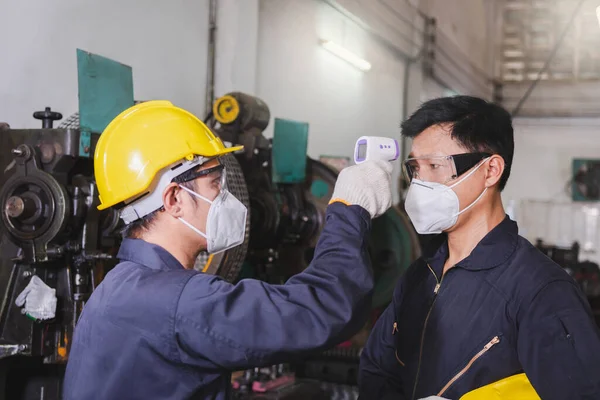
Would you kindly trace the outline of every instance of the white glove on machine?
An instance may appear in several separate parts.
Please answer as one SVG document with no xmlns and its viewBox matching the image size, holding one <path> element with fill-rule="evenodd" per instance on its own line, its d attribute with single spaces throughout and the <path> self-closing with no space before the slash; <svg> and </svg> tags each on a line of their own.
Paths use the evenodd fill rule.
<svg viewBox="0 0 600 400">
<path fill-rule="evenodd" d="M 25 305 L 24 309 L 26 314 L 35 319 L 46 320 L 54 318 L 57 304 L 57 299 L 55 295 L 55 289 L 50 287 L 41 279 L 38 276 L 34 275 L 24 290 L 20 293 L 15 301 L 15 304 L 20 307 Z"/>
<path fill-rule="evenodd" d="M 368 211 L 372 218 L 376 218 L 386 212 L 392 204 L 391 176 L 393 169 L 392 164 L 387 161 L 375 160 L 348 167 L 342 170 L 339 175 L 333 192 L 332 201 L 340 200 L 345 203 L 352 205 L 358 205 Z"/>
</svg>

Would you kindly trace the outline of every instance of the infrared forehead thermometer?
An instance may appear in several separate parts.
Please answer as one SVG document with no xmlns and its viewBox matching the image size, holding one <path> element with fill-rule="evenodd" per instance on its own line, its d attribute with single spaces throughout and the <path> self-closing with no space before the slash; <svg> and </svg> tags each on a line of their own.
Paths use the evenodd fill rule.
<svg viewBox="0 0 600 400">
<path fill-rule="evenodd" d="M 356 143 L 354 155 L 354 160 L 356 164 L 359 164 L 369 160 L 373 160 L 394 161 L 398 159 L 399 155 L 399 145 L 397 140 L 385 137 L 363 136 Z"/>
</svg>

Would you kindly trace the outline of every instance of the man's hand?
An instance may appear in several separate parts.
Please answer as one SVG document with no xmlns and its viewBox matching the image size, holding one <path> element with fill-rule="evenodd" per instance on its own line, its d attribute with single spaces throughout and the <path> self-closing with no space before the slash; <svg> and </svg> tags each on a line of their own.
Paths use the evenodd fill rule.
<svg viewBox="0 0 600 400">
<path fill-rule="evenodd" d="M 350 205 L 358 205 L 368 211 L 372 218 L 376 218 L 386 212 L 392 206 L 391 175 L 393 168 L 391 162 L 379 161 L 368 161 L 361 164 L 346 168 L 340 172 L 336 183 L 331 202 L 338 201 Z"/>
</svg>

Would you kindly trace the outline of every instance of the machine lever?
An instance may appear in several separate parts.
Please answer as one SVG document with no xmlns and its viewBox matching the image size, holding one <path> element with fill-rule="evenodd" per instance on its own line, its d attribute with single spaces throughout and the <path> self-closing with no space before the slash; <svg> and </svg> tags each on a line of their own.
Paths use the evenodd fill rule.
<svg viewBox="0 0 600 400">
<path fill-rule="evenodd" d="M 38 111 L 33 113 L 33 116 L 35 119 L 42 120 L 43 129 L 53 129 L 53 121 L 59 120 L 63 118 L 62 114 L 58 112 L 51 111 L 51 107 L 46 107 L 44 111 Z"/>
</svg>

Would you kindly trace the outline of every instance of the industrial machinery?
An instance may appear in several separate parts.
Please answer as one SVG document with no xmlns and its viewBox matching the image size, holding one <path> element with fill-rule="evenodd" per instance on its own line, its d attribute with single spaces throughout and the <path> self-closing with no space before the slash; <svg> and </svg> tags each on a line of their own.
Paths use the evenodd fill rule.
<svg viewBox="0 0 600 400">
<path fill-rule="evenodd" d="M 59 382 L 39 381 L 40 385 L 25 380 L 48 375 L 60 374 L 60 368 L 50 368 L 46 365 L 64 365 L 67 359 L 69 343 L 77 320 L 87 299 L 104 274 L 112 265 L 117 243 L 115 234 L 119 220 L 116 211 L 100 212 L 96 209 L 98 198 L 93 180 L 92 159 L 79 157 L 79 130 L 53 129 L 51 122 L 61 116 L 47 108 L 44 112 L 33 114 L 43 122 L 44 129 L 17 130 L 5 129 L 0 132 L 0 157 L 4 173 L 0 178 L 0 203 L 1 219 L 4 232 L 0 244 L 0 286 L 2 297 L 0 328 L 0 370 L 7 386 L 7 398 L 20 398 L 16 392 L 27 388 L 23 395 L 39 398 L 40 391 L 45 390 L 47 396 L 58 396 Z M 55 319 L 48 321 L 32 321 L 21 313 L 21 309 L 14 304 L 16 296 L 24 289 L 32 275 L 37 275 L 55 290 L 59 300 Z M 9 357 L 21 354 L 28 357 Z"/>
<path fill-rule="evenodd" d="M 76 322 L 87 299 L 104 274 L 113 264 L 113 256 L 117 247 L 116 235 L 119 219 L 115 210 L 100 212 L 96 209 L 98 199 L 93 179 L 93 167 L 91 158 L 79 157 L 80 130 L 52 129 L 52 121 L 61 117 L 47 107 L 44 112 L 34 113 L 35 117 L 43 121 L 43 129 L 17 130 L 3 129 L 0 133 L 0 157 L 4 173 L 0 178 L 0 206 L 3 234 L 0 243 L 0 287 L 2 298 L 0 329 L 0 370 L 7 386 L 6 398 L 21 398 L 17 392 L 28 390 L 22 395 L 37 398 L 43 390 L 50 399 L 59 394 L 59 381 L 48 382 L 46 378 L 38 384 L 27 380 L 60 373 L 60 368 L 52 368 L 47 365 L 64 365 L 67 359 L 69 345 Z M 56 291 L 58 302 L 56 317 L 49 321 L 33 321 L 26 317 L 15 304 L 15 298 L 26 286 L 32 275 L 37 275 Z M 28 357 L 9 357 L 17 355 Z"/>
<path fill-rule="evenodd" d="M 52 123 L 62 119 L 62 115 L 48 107 L 43 111 L 33 113 L 33 117 L 41 121 L 41 129 L 11 129 L 7 123 L 0 124 L 0 250 L 0 399 L 59 399 L 62 378 L 74 329 L 87 299 L 106 273 L 116 262 L 114 257 L 120 241 L 118 212 L 114 210 L 97 211 L 99 201 L 94 181 L 92 155 L 100 132 L 119 112 L 133 104 L 131 68 L 83 51 L 77 51 L 81 124 L 76 127 L 54 128 Z M 32 276 L 37 276 L 55 291 L 57 302 L 55 317 L 49 320 L 31 320 L 14 301 L 28 284 Z"/>
<path fill-rule="evenodd" d="M 120 224 L 117 212 L 110 210 L 99 212 L 91 158 L 99 135 L 111 119 L 134 102 L 130 67 L 78 50 L 79 113 L 73 115 L 55 129 L 52 124 L 63 116 L 50 109 L 33 114 L 42 121 L 42 129 L 11 129 L 6 123 L 0 123 L 0 205 L 0 293 L 2 300 L 0 311 L 0 399 L 59 399 L 61 382 L 73 332 L 86 300 L 114 263 L 120 240 Z M 229 190 L 249 208 L 245 244 L 216 255 L 201 254 L 195 267 L 207 273 L 219 275 L 232 282 L 250 277 L 274 283 L 282 283 L 309 265 L 324 222 L 325 210 L 332 194 L 337 174 L 322 163 L 307 157 L 308 124 L 275 118 L 275 136 L 269 140 L 262 134 L 270 119 L 269 108 L 260 99 L 241 93 L 230 93 L 216 101 L 206 121 L 225 142 L 245 145 L 244 152 L 222 158 L 227 167 Z M 397 279 L 420 251 L 418 240 L 405 214 L 395 207 L 375 222 L 369 248 L 376 276 L 376 291 L 373 304 L 374 314 L 389 303 Z M 295 370 L 298 376 L 349 384 L 354 383 L 359 350 L 368 335 L 368 325 L 363 332 L 341 347 L 300 364 L 270 368 L 270 378 L 277 379 Z M 58 303 L 55 319 L 31 321 L 15 304 L 15 300 L 34 274 L 55 290 Z M 259 390 L 271 391 L 273 385 L 261 370 L 244 372 L 247 389 L 256 383 Z M 324 364 L 332 361 L 345 372 L 328 378 L 322 373 Z M 316 389 L 305 386 L 303 390 L 308 394 Z"/>
<path fill-rule="evenodd" d="M 578 242 L 574 242 L 570 247 L 563 247 L 552 245 L 547 243 L 537 238 L 535 246 L 543 253 L 564 269 L 578 284 L 590 303 L 596 324 L 600 327 L 600 266 L 596 263 L 588 260 L 584 261 L 579 261 L 580 257 L 580 246 Z"/>
</svg>

